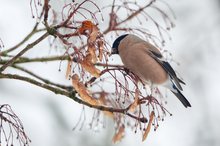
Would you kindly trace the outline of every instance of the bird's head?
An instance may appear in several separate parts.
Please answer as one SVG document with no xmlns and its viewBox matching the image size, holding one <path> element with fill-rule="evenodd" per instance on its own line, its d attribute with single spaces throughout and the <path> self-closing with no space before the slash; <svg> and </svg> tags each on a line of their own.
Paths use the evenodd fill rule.
<svg viewBox="0 0 220 146">
<path fill-rule="evenodd" d="M 120 42 L 129 34 L 125 34 L 120 36 L 113 42 L 112 48 L 111 55 L 115 54 L 119 54 L 119 52 L 118 48 L 120 44 Z"/>
</svg>

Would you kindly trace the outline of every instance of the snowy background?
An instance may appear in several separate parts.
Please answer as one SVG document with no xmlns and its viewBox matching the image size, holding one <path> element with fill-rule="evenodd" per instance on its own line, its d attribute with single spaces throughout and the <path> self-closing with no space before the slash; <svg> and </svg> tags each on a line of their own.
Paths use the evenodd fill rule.
<svg viewBox="0 0 220 146">
<path fill-rule="evenodd" d="M 184 94 L 192 104 L 192 108 L 185 109 L 176 98 L 168 98 L 168 109 L 173 113 L 172 117 L 167 116 L 164 122 L 162 122 L 156 132 L 151 132 L 145 142 L 141 142 L 141 135 L 128 130 L 123 140 L 115 146 L 132 145 L 137 145 L 142 146 L 146 145 L 155 146 L 220 146 L 220 91 L 220 87 L 219 83 L 220 79 L 220 17 L 220 0 L 186 0 L 182 1 L 174 0 L 167 0 L 178 18 L 175 22 L 176 26 L 171 32 L 172 40 L 169 44 L 174 57 L 181 65 L 176 68 L 187 84 L 184 89 Z M 82 131 L 77 130 L 71 131 L 80 116 L 81 106 L 68 98 L 56 95 L 45 90 L 20 81 L 5 80 L 0 79 L 0 104 L 6 103 L 10 104 L 22 121 L 27 132 L 32 141 L 31 146 L 71 146 L 75 145 L 86 146 L 107 146 L 114 145 L 111 141 L 114 131 L 114 126 L 109 118 L 105 120 L 107 126 L 105 129 L 91 130 L 85 125 Z M 25 35 L 29 33 L 34 24 L 30 11 L 29 1 L 25 0 L 0 0 L 0 36 L 4 43 L 7 49 L 22 40 Z M 37 63 L 29 64 L 27 67 L 37 72 L 41 70 L 40 74 L 45 76 L 55 82 L 67 83 L 64 75 L 65 69 L 64 64 L 62 71 L 58 72 L 59 63 Z M 28 55 L 37 57 L 39 52 L 48 47 L 48 42 L 43 40 L 43 43 L 30 51 Z M 48 72 L 48 64 L 52 68 Z M 45 50 L 45 55 L 49 52 Z M 91 121 L 87 118 L 87 122 Z"/>
</svg>

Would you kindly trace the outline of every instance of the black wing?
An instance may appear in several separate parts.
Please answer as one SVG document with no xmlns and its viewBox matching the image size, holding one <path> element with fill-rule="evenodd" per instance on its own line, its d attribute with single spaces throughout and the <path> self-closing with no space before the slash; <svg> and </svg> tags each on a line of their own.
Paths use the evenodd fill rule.
<svg viewBox="0 0 220 146">
<path fill-rule="evenodd" d="M 171 66 L 167 61 L 162 60 L 163 55 L 162 57 L 162 55 L 157 53 L 150 50 L 150 51 L 149 55 L 157 61 L 166 71 L 174 82 L 175 84 L 178 88 L 178 89 L 182 90 L 182 88 L 180 84 L 181 83 L 185 85 L 185 84 L 182 80 L 178 78 L 175 72 Z"/>
</svg>

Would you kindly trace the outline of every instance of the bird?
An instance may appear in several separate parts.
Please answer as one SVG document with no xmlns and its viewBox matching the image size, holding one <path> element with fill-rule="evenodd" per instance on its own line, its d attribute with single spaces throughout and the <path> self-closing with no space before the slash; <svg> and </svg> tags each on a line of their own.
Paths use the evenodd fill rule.
<svg viewBox="0 0 220 146">
<path fill-rule="evenodd" d="M 157 47 L 135 35 L 131 34 L 124 34 L 115 39 L 112 46 L 111 55 L 118 54 L 120 57 L 126 69 L 127 69 L 136 75 L 145 83 L 147 83 L 151 85 L 151 87 L 160 86 L 162 86 L 170 90 L 181 102 L 186 108 L 191 106 L 190 102 L 189 102 L 181 92 L 183 89 L 181 85 L 182 84 L 186 85 L 185 84 L 180 78 L 178 78 L 176 73 L 169 63 L 166 60 L 161 53 Z"/>
</svg>

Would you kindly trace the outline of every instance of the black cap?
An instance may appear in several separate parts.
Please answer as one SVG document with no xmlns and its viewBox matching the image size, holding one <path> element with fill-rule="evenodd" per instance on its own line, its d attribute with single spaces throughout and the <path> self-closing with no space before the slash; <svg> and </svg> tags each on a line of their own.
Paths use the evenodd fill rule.
<svg viewBox="0 0 220 146">
<path fill-rule="evenodd" d="M 111 55 L 112 54 L 119 54 L 119 52 L 118 47 L 121 41 L 122 40 L 129 34 L 125 34 L 120 36 L 113 42 L 112 49 Z"/>
</svg>

